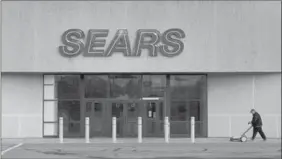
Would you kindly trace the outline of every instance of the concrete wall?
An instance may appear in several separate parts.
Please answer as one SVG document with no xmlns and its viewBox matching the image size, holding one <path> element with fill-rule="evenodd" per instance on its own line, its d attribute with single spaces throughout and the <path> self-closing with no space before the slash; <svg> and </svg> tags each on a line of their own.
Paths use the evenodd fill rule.
<svg viewBox="0 0 282 159">
<path fill-rule="evenodd" d="M 268 137 L 281 137 L 281 73 L 277 73 L 273 74 L 258 74 L 252 75 L 248 74 L 243 75 L 227 74 L 208 74 L 208 137 L 227 137 L 239 135 L 248 127 L 247 123 L 251 120 L 252 116 L 249 112 L 251 108 L 255 108 L 261 115 L 263 119 L 263 127 L 265 132 Z M 247 135 L 251 135 L 251 132 Z"/>
<path fill-rule="evenodd" d="M 14 1 L 4 1 L 2 13 L 3 33 L 2 39 L 3 45 L 3 72 L 10 72 L 226 72 L 281 72 L 281 2 L 257 1 L 229 1 L 225 2 L 221 1 L 141 1 L 114 2 L 108 1 L 38 1 L 26 2 Z M 80 56 L 73 58 L 62 57 L 58 52 L 58 48 L 61 44 L 61 35 L 70 28 L 78 28 L 86 32 L 89 29 L 111 29 L 106 44 L 107 46 L 118 28 L 128 28 L 131 45 L 135 39 L 135 34 L 138 29 L 157 29 L 161 32 L 171 28 L 179 28 L 185 31 L 186 37 L 184 41 L 184 52 L 177 57 L 167 58 L 162 56 L 154 57 L 148 57 L 146 51 L 138 58 L 124 57 L 120 54 L 115 54 L 111 57 L 92 58 Z"/>
<path fill-rule="evenodd" d="M 15 138 L 20 137 L 42 137 L 42 123 L 43 105 L 42 107 L 43 99 L 43 76 L 38 74 L 34 75 L 30 74 L 2 74 L 2 128 L 2 132 L 3 138 L 7 138 L 11 137 Z"/>
</svg>

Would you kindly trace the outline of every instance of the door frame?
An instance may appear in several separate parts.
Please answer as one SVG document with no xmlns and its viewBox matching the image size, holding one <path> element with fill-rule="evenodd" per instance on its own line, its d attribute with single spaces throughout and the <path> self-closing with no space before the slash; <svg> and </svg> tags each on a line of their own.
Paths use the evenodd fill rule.
<svg viewBox="0 0 282 159">
<path fill-rule="evenodd" d="M 162 128 L 164 131 L 164 120 L 166 116 L 166 110 L 165 101 L 163 100 L 142 100 L 142 105 L 143 109 L 142 120 L 143 120 L 142 125 L 144 137 L 160 137 L 164 135 L 162 132 Z M 156 132 L 152 133 L 149 133 L 148 130 L 148 121 L 150 118 L 148 117 L 147 106 L 148 103 L 156 103 L 156 117 L 152 119 L 151 120 L 151 121 L 156 123 L 156 125 L 155 127 L 157 128 Z M 160 107 L 164 107 L 162 109 L 162 119 L 160 116 Z M 161 104 L 162 102 L 162 106 Z"/>
<path fill-rule="evenodd" d="M 82 106 L 81 107 L 81 112 L 82 116 L 80 136 L 85 138 L 85 124 L 86 110 L 86 106 L 87 102 L 91 102 L 92 107 L 94 103 L 102 103 L 103 109 L 103 121 L 105 122 L 105 126 L 103 132 L 104 134 L 100 137 L 111 137 L 112 133 L 111 128 L 112 130 L 112 104 L 115 103 L 119 103 L 123 104 L 123 112 L 124 118 L 122 122 L 122 133 L 120 137 L 132 137 L 125 129 L 129 124 L 127 112 L 128 104 L 132 103 L 136 103 L 138 106 L 138 114 L 136 117 L 136 126 L 138 122 L 138 117 L 142 117 L 142 133 L 144 137 L 160 137 L 164 135 L 161 131 L 162 131 L 161 126 L 163 129 L 164 125 L 164 118 L 166 117 L 166 113 L 167 109 L 166 108 L 165 101 L 163 100 L 142 100 L 138 99 L 134 100 L 129 100 L 107 99 L 85 99 Z M 156 108 L 156 115 L 155 119 L 151 119 L 158 124 L 156 126 L 158 130 L 152 134 L 148 132 L 147 123 L 148 118 L 147 113 L 147 105 L 145 104 L 152 102 L 156 103 L 157 107 Z M 160 116 L 160 110 L 162 110 L 162 119 Z M 161 105 L 164 108 L 160 109 Z"/>
<path fill-rule="evenodd" d="M 111 120 L 110 125 L 111 127 L 112 125 L 112 109 L 113 103 L 118 103 L 123 105 L 123 111 L 122 109 L 123 116 L 121 120 L 122 127 L 120 131 L 121 131 L 121 133 L 120 137 L 133 137 L 134 135 L 132 136 L 128 134 L 130 134 L 126 129 L 129 125 L 131 123 L 135 121 L 131 121 L 129 123 L 128 116 L 128 108 L 129 104 L 134 103 L 136 103 L 138 107 L 137 113 L 136 120 L 135 120 L 137 126 L 138 121 L 138 117 L 142 117 L 143 111 L 142 105 L 142 101 L 138 99 L 139 100 L 108 100 L 106 106 L 107 104 L 108 109 L 107 110 L 108 112 L 106 113 L 110 116 L 108 118 Z M 117 121 L 118 123 L 118 118 Z M 118 127 L 117 128 L 118 130 Z"/>
<path fill-rule="evenodd" d="M 91 102 L 91 107 L 92 107 L 91 109 L 95 108 L 94 107 L 94 103 L 101 103 L 103 108 L 102 109 L 102 120 L 107 123 L 107 102 L 103 100 L 91 99 L 86 99 L 83 101 L 83 105 L 81 107 L 81 117 L 82 115 L 81 122 L 81 131 L 80 135 L 81 137 L 85 137 L 85 118 L 87 117 L 86 114 L 86 107 L 88 102 Z M 107 127 L 104 127 L 102 131 L 105 132 L 107 132 L 108 129 L 107 124 L 103 125 Z M 91 118 L 89 118 L 90 126 L 90 131 L 91 129 Z M 104 133 L 103 136 L 100 137 L 104 137 Z M 91 133 L 90 136 L 91 138 Z"/>
</svg>

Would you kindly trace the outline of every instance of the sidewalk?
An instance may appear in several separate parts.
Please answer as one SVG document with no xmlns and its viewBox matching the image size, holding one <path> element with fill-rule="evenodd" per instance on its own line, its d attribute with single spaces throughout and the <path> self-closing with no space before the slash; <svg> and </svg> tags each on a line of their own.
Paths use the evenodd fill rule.
<svg viewBox="0 0 282 159">
<path fill-rule="evenodd" d="M 24 158 L 49 159 L 60 158 L 71 159 L 69 158 L 78 159 L 95 159 L 99 158 L 108 159 L 131 159 L 135 158 L 144 159 L 232 159 L 281 159 L 281 139 L 270 139 L 265 142 L 259 139 L 254 142 L 248 142 L 244 143 L 238 142 L 231 142 L 226 138 L 218 138 L 196 139 L 196 143 L 193 145 L 189 139 L 171 139 L 169 144 L 165 144 L 164 139 L 158 138 L 146 138 L 143 143 L 139 144 L 136 139 L 119 139 L 117 144 L 113 144 L 111 138 L 103 139 L 91 139 L 91 143 L 85 143 L 83 139 L 65 139 L 66 144 L 59 144 L 57 139 L 6 139 L 5 142 L 18 142 L 25 143 L 3 154 L 5 158 L 17 159 Z"/>
<path fill-rule="evenodd" d="M 30 144 L 35 143 L 33 144 L 42 143 L 60 143 L 59 138 L 21 138 L 16 139 L 2 139 L 2 143 L 28 143 Z M 196 138 L 194 143 L 230 143 L 229 138 Z M 107 144 L 113 143 L 111 138 L 91 138 L 89 143 L 105 143 L 103 144 L 109 143 Z M 165 143 L 165 142 L 164 138 L 143 138 L 143 142 L 141 143 Z M 171 138 L 168 143 L 191 143 L 191 142 L 190 138 Z M 115 143 L 138 143 L 137 138 L 117 138 L 117 142 Z M 83 138 L 76 138 L 78 139 L 70 138 L 64 138 L 64 143 L 85 143 L 85 139 Z M 268 139 L 267 142 L 270 143 L 281 143 L 281 138 L 279 139 Z M 255 142 L 262 140 L 259 138 L 257 138 Z"/>
</svg>

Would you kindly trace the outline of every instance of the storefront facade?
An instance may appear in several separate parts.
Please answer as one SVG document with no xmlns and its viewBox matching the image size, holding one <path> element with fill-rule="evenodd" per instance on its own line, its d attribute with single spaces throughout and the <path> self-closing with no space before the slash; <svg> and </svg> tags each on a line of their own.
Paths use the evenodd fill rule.
<svg viewBox="0 0 282 159">
<path fill-rule="evenodd" d="M 2 137 L 58 137 L 58 118 L 63 116 L 65 137 L 84 137 L 85 116 L 90 118 L 91 137 L 111 137 L 111 117 L 117 117 L 118 124 L 117 133 L 118 137 L 137 137 L 137 117 L 143 117 L 143 137 L 163 137 L 164 117 L 169 117 L 172 137 L 189 137 L 190 129 L 190 117 L 194 116 L 196 120 L 196 137 L 226 137 L 238 134 L 244 129 L 251 116 L 248 111 L 252 108 L 257 109 L 263 117 L 265 130 L 269 137 L 281 137 L 281 6 L 279 2 L 199 2 L 185 1 L 146 2 L 134 1 L 130 2 L 72 1 L 10 2 L 4 1 L 2 5 L 2 115 Z"/>
<path fill-rule="evenodd" d="M 90 118 L 91 131 L 90 134 L 93 137 L 111 137 L 112 117 L 117 117 L 117 125 L 118 123 L 117 135 L 121 137 L 137 137 L 137 118 L 142 116 L 143 122 L 143 131 L 144 137 L 159 137 L 163 136 L 164 117 L 169 115 L 171 123 L 172 135 L 177 137 L 186 136 L 190 133 L 189 120 L 191 116 L 195 116 L 197 127 L 197 136 L 205 137 L 206 129 L 207 114 L 206 103 L 206 75 L 154 75 L 144 74 L 140 75 L 126 74 L 96 75 L 84 74 L 86 75 L 45 75 L 44 87 L 46 91 L 44 97 L 45 109 L 45 117 L 47 121 L 43 123 L 48 126 L 53 124 L 56 132 L 57 116 L 53 116 L 58 113 L 58 116 L 64 117 L 65 132 L 65 136 L 72 137 L 79 137 L 84 136 L 84 120 L 86 116 Z M 50 93 L 57 89 L 57 95 Z"/>
</svg>

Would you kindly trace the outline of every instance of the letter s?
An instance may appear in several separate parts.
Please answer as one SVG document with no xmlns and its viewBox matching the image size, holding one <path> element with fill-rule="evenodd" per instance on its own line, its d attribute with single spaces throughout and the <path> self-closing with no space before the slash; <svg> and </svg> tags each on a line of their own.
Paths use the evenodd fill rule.
<svg viewBox="0 0 282 159">
<path fill-rule="evenodd" d="M 62 36 L 62 43 L 66 46 L 59 46 L 59 51 L 62 56 L 73 57 L 77 56 L 82 52 L 84 48 L 84 44 L 83 43 L 80 39 L 84 39 L 85 37 L 85 35 L 83 31 L 79 29 L 70 29 L 66 31 L 65 31 L 63 35 Z"/>
<path fill-rule="evenodd" d="M 160 52 L 164 55 L 162 56 L 171 57 L 176 56 L 180 54 L 184 49 L 184 43 L 179 39 L 181 39 L 185 38 L 185 34 L 183 30 L 175 28 L 176 29 L 170 29 L 166 31 L 162 34 L 162 42 L 164 45 L 160 47 Z M 169 49 L 169 46 L 173 48 L 171 49 Z M 175 38 L 172 37 L 174 36 Z"/>
</svg>

